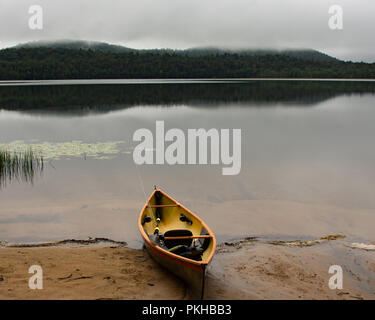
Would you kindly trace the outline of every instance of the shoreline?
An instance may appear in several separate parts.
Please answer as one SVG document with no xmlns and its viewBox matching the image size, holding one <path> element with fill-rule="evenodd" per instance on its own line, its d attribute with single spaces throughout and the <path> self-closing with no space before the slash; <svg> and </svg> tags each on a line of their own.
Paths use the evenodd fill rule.
<svg viewBox="0 0 375 320">
<path fill-rule="evenodd" d="M 371 78 L 150 78 L 138 79 L 134 78 L 114 79 L 92 79 L 52 79 L 30 80 L 0 80 L 0 86 L 22 86 L 53 85 L 78 85 L 101 84 L 165 84 L 172 83 L 176 84 L 179 83 L 183 84 L 206 83 L 233 83 L 242 82 L 244 83 L 252 81 L 293 81 L 336 82 L 375 82 L 375 79 Z"/>
<path fill-rule="evenodd" d="M 352 299 L 356 300 L 375 299 L 375 253 L 371 247 L 367 250 L 360 246 L 350 247 L 343 236 L 335 235 L 307 241 L 268 241 L 263 239 L 250 237 L 235 241 L 219 243 L 213 262 L 208 267 L 205 299 L 211 299 Z M 41 244 L 32 244 L 0 246 L 0 299 L 151 299 L 189 299 L 185 286 L 181 281 L 163 269 L 152 260 L 144 250 L 128 248 L 124 243 L 118 243 L 106 238 L 79 240 L 71 239 Z M 29 290 L 28 285 L 29 274 L 28 268 L 35 264 L 43 267 L 43 290 Z M 328 270 L 331 265 L 340 265 L 343 270 L 344 282 L 342 290 L 331 290 L 328 286 L 330 275 Z"/>
<path fill-rule="evenodd" d="M 319 238 L 311 239 L 307 237 L 303 237 L 299 239 L 294 238 L 290 236 L 280 237 L 250 236 L 237 239 L 228 239 L 217 243 L 217 253 L 225 247 L 234 247 L 238 249 L 242 247 L 243 244 L 252 243 L 256 243 L 254 242 L 277 246 L 296 247 L 305 247 L 317 245 L 323 243 L 341 239 L 342 243 L 349 248 L 355 249 L 359 249 L 367 251 L 375 251 L 375 241 L 367 243 L 361 242 L 354 242 L 348 241 L 348 237 L 343 234 L 330 234 Z M 87 247 L 94 246 L 112 246 L 116 245 L 131 248 L 129 249 L 141 250 L 137 247 L 129 246 L 127 241 L 116 240 L 104 237 L 89 237 L 86 239 L 68 238 L 60 240 L 43 241 L 33 242 L 12 242 L 0 239 L 0 248 L 30 248 L 53 247 L 59 247 L 61 246 L 73 248 L 83 246 Z"/>
<path fill-rule="evenodd" d="M 73 247 L 77 246 L 102 245 L 113 245 L 126 246 L 128 245 L 126 241 L 118 241 L 107 238 L 98 237 L 94 238 L 89 237 L 88 239 L 67 239 L 51 241 L 43 242 L 29 242 L 21 243 L 4 241 L 0 240 L 0 247 L 15 248 L 29 248 L 48 247 L 69 246 L 69 245 Z"/>
</svg>

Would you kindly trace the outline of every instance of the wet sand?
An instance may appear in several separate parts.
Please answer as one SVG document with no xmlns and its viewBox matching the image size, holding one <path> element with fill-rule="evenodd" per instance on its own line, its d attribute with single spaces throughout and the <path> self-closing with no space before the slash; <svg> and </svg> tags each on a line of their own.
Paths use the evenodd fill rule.
<svg viewBox="0 0 375 320">
<path fill-rule="evenodd" d="M 375 299 L 375 252 L 351 248 L 345 239 L 326 240 L 309 243 L 270 243 L 266 239 L 248 239 L 219 245 L 213 261 L 208 270 L 206 299 Z M 184 283 L 169 274 L 150 259 L 146 252 L 116 244 L 109 245 L 80 245 L 37 247 L 0 247 L 0 299 L 189 299 Z M 43 290 L 31 290 L 28 286 L 29 275 L 28 270 L 30 266 L 35 264 L 43 267 Z M 343 290 L 331 290 L 328 285 L 329 278 L 333 275 L 327 272 L 331 265 L 339 265 L 343 268 Z"/>
<path fill-rule="evenodd" d="M 235 299 L 302 299 L 306 300 L 347 299 L 361 300 L 366 299 L 375 299 L 375 251 L 367 251 L 350 248 L 344 240 L 329 241 L 308 243 L 301 242 L 301 247 L 294 244 L 288 245 L 282 244 L 276 245 L 261 241 L 256 243 L 252 241 L 241 243 L 239 247 L 225 246 L 219 249 L 213 262 L 208 283 L 209 289 L 206 298 L 217 299 L 230 298 L 232 294 Z M 327 273 L 331 265 L 338 265 L 342 267 L 343 273 L 343 290 L 330 290 L 328 283 L 332 274 Z"/>
</svg>

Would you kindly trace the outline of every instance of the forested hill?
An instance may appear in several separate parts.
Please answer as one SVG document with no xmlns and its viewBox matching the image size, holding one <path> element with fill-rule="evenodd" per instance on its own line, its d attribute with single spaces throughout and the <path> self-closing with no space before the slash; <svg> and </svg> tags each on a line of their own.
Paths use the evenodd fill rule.
<svg viewBox="0 0 375 320">
<path fill-rule="evenodd" d="M 102 43 L 95 43 L 75 42 L 73 43 L 63 43 L 52 45 L 33 43 L 6 49 L 0 50 L 0 80 L 82 79 L 155 78 L 254 78 L 258 77 L 271 78 L 375 78 L 375 64 L 344 62 L 314 50 L 295 50 L 281 51 L 259 50 L 242 50 L 238 51 L 209 48 L 201 48 L 185 50 L 139 50 Z"/>
</svg>

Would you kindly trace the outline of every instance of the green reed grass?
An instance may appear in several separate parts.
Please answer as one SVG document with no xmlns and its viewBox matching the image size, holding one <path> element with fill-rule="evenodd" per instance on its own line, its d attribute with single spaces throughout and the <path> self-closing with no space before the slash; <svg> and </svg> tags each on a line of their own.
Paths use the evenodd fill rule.
<svg viewBox="0 0 375 320">
<path fill-rule="evenodd" d="M 33 183 L 35 174 L 43 172 L 44 164 L 43 156 L 34 154 L 31 148 L 21 153 L 12 152 L 5 150 L 0 150 L 0 188 L 4 186 L 14 180 L 27 182 L 29 183 Z"/>
</svg>

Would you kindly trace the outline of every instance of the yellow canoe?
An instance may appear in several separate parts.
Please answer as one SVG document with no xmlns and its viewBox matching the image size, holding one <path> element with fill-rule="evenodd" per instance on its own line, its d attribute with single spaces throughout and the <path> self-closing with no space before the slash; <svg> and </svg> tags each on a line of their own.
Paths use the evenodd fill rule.
<svg viewBox="0 0 375 320">
<path fill-rule="evenodd" d="M 190 297 L 194 299 L 199 298 L 203 299 L 204 295 L 205 278 L 206 268 L 212 259 L 216 248 L 216 240 L 214 235 L 207 225 L 196 215 L 159 189 L 155 189 L 150 196 L 143 208 L 140 214 L 138 223 L 140 232 L 145 244 L 146 249 L 154 260 L 184 281 L 189 289 Z"/>
</svg>

